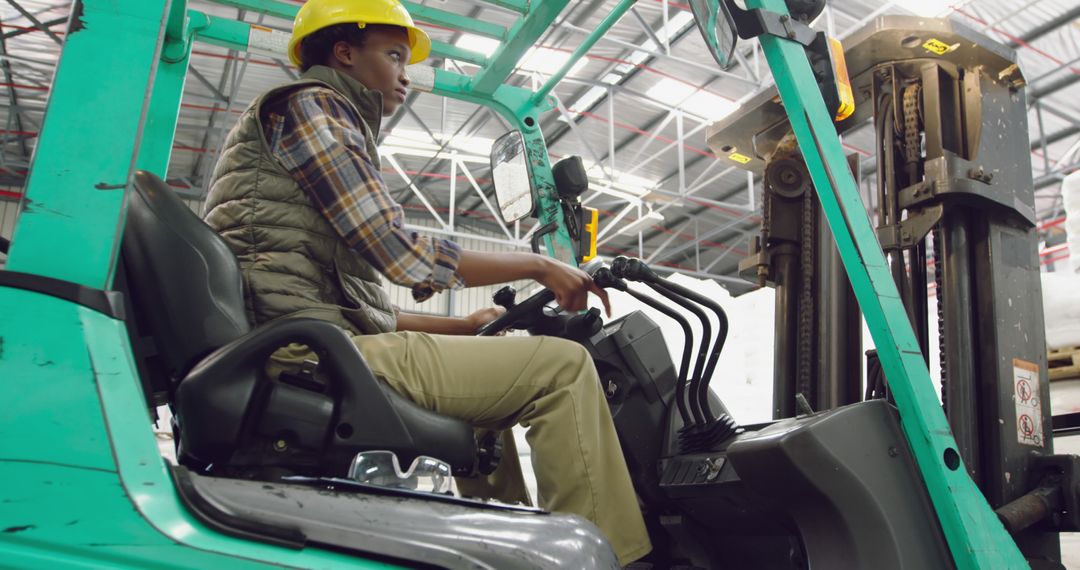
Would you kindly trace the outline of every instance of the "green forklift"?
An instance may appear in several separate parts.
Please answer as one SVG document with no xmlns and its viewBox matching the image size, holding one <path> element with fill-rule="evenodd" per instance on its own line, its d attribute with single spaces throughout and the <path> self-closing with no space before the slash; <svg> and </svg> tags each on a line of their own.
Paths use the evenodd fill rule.
<svg viewBox="0 0 1080 570">
<path fill-rule="evenodd" d="M 759 246 L 744 263 L 747 277 L 777 288 L 777 334 L 792 350 L 779 353 L 775 379 L 774 422 L 738 426 L 709 387 L 730 324 L 718 304 L 659 276 L 640 259 L 623 258 L 587 266 L 599 285 L 626 291 L 691 330 L 680 306 L 702 322 L 702 335 L 688 335 L 678 364 L 667 354 L 658 325 L 639 311 L 606 323 L 595 310 L 572 315 L 555 310 L 546 290 L 519 301 L 509 290 L 496 299 L 509 310 L 478 335 L 511 327 L 573 339 L 589 349 L 597 365 L 656 550 L 643 568 L 1060 568 L 1057 533 L 1077 530 L 1076 457 L 1053 455 L 1031 199 L 1025 140 L 994 133 L 1026 130 L 1022 78 L 1010 51 L 950 22 L 878 20 L 846 45 L 850 82 L 837 45 L 808 27 L 824 6 L 814 0 L 691 0 L 695 21 L 719 66 L 730 66 L 737 39 L 761 41 L 778 89 L 710 130 L 708 141 L 718 156 L 764 173 L 768 209 Z M 0 393 L 4 407 L 0 443 L 0 561 L 13 567 L 236 567 L 615 568 L 614 554 L 596 528 L 579 517 L 446 495 L 445 479 L 485 473 L 500 460 L 491 441 L 477 440 L 470 426 L 417 407 L 376 380 L 344 332 L 323 320 L 289 319 L 254 328 L 246 321 L 235 258 L 163 181 L 194 41 L 244 50 L 283 44 L 277 32 L 188 9 L 184 0 L 76 0 L 0 286 Z M 490 107 L 516 129 L 492 145 L 494 188 L 504 219 L 538 218 L 534 247 L 571 264 L 593 256 L 597 220 L 579 201 L 588 184 L 579 160 L 548 161 L 539 116 L 554 107 L 550 89 L 635 2 L 622 0 L 547 83 L 534 92 L 504 83 L 521 56 L 569 3 L 565 0 L 491 0 L 520 16 L 501 29 L 426 5 L 408 4 L 416 19 L 500 39 L 501 46 L 490 58 L 436 42 L 432 51 L 481 66 L 471 77 L 431 67 L 411 74 L 416 88 Z M 873 229 L 837 135 L 873 115 L 881 136 L 879 226 Z M 932 233 L 942 278 L 948 380 L 944 407 L 933 389 L 925 357 L 926 237 Z M 269 380 L 261 364 L 278 345 L 299 341 L 320 353 L 317 376 Z M 871 393 L 859 398 L 858 348 L 834 328 L 862 312 L 877 346 Z M 164 461 L 154 439 L 152 413 L 162 403 L 173 408 L 178 465 Z M 297 6 L 268 0 L 219 0 L 222 4 L 291 19 Z M 932 57 L 931 40 L 956 49 Z M 1006 332 L 1019 321 L 1028 333 L 1021 340 Z M 642 282 L 655 296 L 632 290 L 627 282 Z"/>
</svg>

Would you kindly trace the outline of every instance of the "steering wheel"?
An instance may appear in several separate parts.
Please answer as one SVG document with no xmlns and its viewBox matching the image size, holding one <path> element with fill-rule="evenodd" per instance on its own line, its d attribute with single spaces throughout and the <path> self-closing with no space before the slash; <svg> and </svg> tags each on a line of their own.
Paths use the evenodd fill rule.
<svg viewBox="0 0 1080 570">
<path fill-rule="evenodd" d="M 502 331 L 509 328 L 515 328 L 524 329 L 529 327 L 536 315 L 540 314 L 543 308 L 555 299 L 554 293 L 547 289 L 542 289 L 521 302 L 508 307 L 504 314 L 477 330 L 477 336 L 493 336 Z"/>
</svg>

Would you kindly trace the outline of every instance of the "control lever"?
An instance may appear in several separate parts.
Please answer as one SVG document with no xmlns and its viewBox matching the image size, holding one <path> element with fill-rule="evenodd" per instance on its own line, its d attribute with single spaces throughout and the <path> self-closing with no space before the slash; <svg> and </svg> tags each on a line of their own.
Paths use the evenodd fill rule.
<svg viewBox="0 0 1080 570">
<path fill-rule="evenodd" d="M 585 339 L 590 338 L 600 331 L 603 324 L 600 314 L 600 309 L 594 307 L 587 310 L 586 312 L 575 315 L 569 318 L 565 326 L 565 330 L 567 335 L 572 338 Z"/>
<path fill-rule="evenodd" d="M 636 259 L 628 260 L 628 269 L 646 278 L 661 283 L 671 291 L 709 309 L 716 315 L 718 322 L 718 328 L 716 337 L 708 363 L 702 378 L 702 382 L 698 387 L 698 396 L 711 420 L 711 414 L 708 410 L 707 397 L 709 388 L 717 362 L 725 344 L 729 326 L 728 320 L 725 312 L 721 306 L 713 300 L 697 292 L 683 286 L 661 278 L 654 273 L 645 263 Z"/>
<path fill-rule="evenodd" d="M 704 413 L 700 401 L 696 396 L 701 379 L 701 375 L 705 368 L 711 337 L 711 327 L 708 318 L 700 308 L 667 288 L 666 283 L 662 280 L 640 260 L 619 256 L 614 259 L 611 265 L 611 271 L 615 276 L 644 283 L 658 293 L 689 311 L 702 323 L 702 338 L 697 355 L 693 374 L 689 383 L 689 405 L 695 424 L 706 424 L 714 419 L 706 403 Z"/>
<path fill-rule="evenodd" d="M 639 280 L 646 283 L 656 291 L 685 307 L 694 303 L 706 306 L 716 314 L 718 319 L 718 328 L 717 335 L 703 378 L 696 374 L 700 369 L 695 369 L 696 382 L 692 381 L 690 400 L 692 409 L 696 404 L 704 409 L 709 421 L 690 426 L 685 426 L 680 434 L 681 442 L 687 448 L 707 448 L 737 432 L 739 427 L 728 414 L 721 413 L 719 418 L 714 418 L 708 404 L 709 385 L 716 363 L 724 345 L 728 329 L 727 317 L 722 308 L 714 301 L 685 287 L 668 281 L 657 276 L 645 263 L 638 259 L 626 258 L 621 256 L 612 262 L 612 273 L 634 280 Z M 703 323 L 703 327 L 708 335 L 707 319 L 699 309 L 695 314 Z M 699 365 L 703 356 L 699 351 Z M 707 343 L 707 335 L 703 343 Z"/>
<path fill-rule="evenodd" d="M 626 281 L 615 276 L 609 268 L 603 267 L 591 274 L 595 284 L 602 288 L 610 288 L 627 293 L 640 302 L 658 311 L 677 322 L 683 330 L 684 336 L 684 344 L 683 351 L 676 388 L 676 403 L 683 425 L 692 424 L 686 406 L 685 390 L 693 344 L 693 333 L 688 321 L 678 312 L 664 304 L 650 297 L 629 289 Z"/>
<path fill-rule="evenodd" d="M 728 320 L 725 312 L 721 306 L 713 300 L 704 295 L 678 284 L 657 277 L 672 291 L 689 299 L 694 302 L 704 306 L 710 310 L 716 315 L 718 322 L 716 338 L 713 345 L 712 353 L 698 389 L 698 396 L 702 402 L 702 405 L 707 407 L 707 397 L 717 362 L 725 344 L 729 326 Z"/>
<path fill-rule="evenodd" d="M 504 286 L 494 293 L 492 299 L 495 304 L 504 308 L 509 311 L 515 305 L 517 292 L 515 288 L 511 286 Z"/>
</svg>

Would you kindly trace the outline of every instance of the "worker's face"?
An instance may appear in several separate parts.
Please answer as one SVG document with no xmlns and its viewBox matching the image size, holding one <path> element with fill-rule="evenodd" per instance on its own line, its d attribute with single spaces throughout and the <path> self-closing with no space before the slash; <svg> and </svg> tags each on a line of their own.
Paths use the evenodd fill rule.
<svg viewBox="0 0 1080 570">
<path fill-rule="evenodd" d="M 392 115 L 405 100 L 409 83 L 405 68 L 411 56 L 407 31 L 403 28 L 391 27 L 374 27 L 366 30 L 364 45 L 360 48 L 339 42 L 335 54 L 351 76 L 358 80 L 368 88 L 382 93 L 384 115 Z M 344 48 L 351 51 L 346 57 L 339 51 Z"/>
</svg>

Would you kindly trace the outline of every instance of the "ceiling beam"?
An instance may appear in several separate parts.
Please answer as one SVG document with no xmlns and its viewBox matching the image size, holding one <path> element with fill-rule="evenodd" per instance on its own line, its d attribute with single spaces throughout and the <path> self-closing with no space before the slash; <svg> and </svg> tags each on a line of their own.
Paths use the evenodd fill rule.
<svg viewBox="0 0 1080 570">
<path fill-rule="evenodd" d="M 1063 26 L 1072 22 L 1080 17 L 1080 3 L 1071 9 L 1032 29 L 1016 37 L 1019 41 L 1012 40 L 1007 43 L 1008 46 L 1015 49 L 1023 44 L 1028 44 L 1058 29 Z"/>
</svg>

